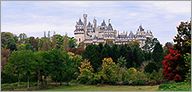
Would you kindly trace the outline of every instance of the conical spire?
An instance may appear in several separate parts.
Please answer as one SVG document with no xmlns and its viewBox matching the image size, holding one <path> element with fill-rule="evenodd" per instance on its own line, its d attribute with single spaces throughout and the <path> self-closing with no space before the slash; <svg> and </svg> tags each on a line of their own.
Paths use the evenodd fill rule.
<svg viewBox="0 0 192 92">
<path fill-rule="evenodd" d="M 103 21 L 101 25 L 102 26 L 106 26 L 106 24 L 104 20 Z"/>
</svg>

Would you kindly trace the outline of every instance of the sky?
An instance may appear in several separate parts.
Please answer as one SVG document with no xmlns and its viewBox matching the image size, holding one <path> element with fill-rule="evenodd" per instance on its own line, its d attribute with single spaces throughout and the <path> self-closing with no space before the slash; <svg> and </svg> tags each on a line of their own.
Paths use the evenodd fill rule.
<svg viewBox="0 0 192 92">
<path fill-rule="evenodd" d="M 51 31 L 51 36 L 54 31 L 59 34 L 63 35 L 67 34 L 68 36 L 73 37 L 76 23 L 79 19 L 79 18 L 83 19 L 83 14 L 88 14 L 88 21 L 93 22 L 94 16 L 96 19 L 99 26 L 104 19 L 107 24 L 109 19 L 111 19 L 111 23 L 114 29 L 120 32 L 128 32 L 133 31 L 134 34 L 141 24 L 145 30 L 151 30 L 155 38 L 157 38 L 163 46 L 167 42 L 173 42 L 173 38 L 177 33 L 176 28 L 180 23 L 182 21 L 187 22 L 185 21 L 190 21 L 191 17 L 191 1 L 1 1 L 1 32 L 11 32 L 17 35 L 21 33 L 26 33 L 28 37 L 32 36 L 36 37 L 40 37 L 44 36 L 44 31 Z"/>
</svg>

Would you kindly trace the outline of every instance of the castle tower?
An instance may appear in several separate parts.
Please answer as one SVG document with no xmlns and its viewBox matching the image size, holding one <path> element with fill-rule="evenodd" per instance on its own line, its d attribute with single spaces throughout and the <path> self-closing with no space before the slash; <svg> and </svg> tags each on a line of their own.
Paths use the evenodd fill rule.
<svg viewBox="0 0 192 92">
<path fill-rule="evenodd" d="M 97 21 L 94 17 L 93 23 L 94 29 L 97 27 Z"/>
<path fill-rule="evenodd" d="M 85 30 L 83 22 L 82 22 L 80 18 L 79 21 L 76 22 L 76 26 L 75 27 L 76 29 L 74 31 L 75 38 L 77 42 L 77 44 L 78 44 L 84 41 L 85 37 L 85 33 L 84 28 Z"/>
<path fill-rule="evenodd" d="M 84 26 L 87 26 L 87 14 L 83 14 L 84 22 Z"/>
<path fill-rule="evenodd" d="M 84 23 L 83 22 L 84 25 L 84 37 L 86 40 L 87 34 L 87 14 L 83 14 L 83 17 L 84 21 L 83 19 Z"/>
</svg>

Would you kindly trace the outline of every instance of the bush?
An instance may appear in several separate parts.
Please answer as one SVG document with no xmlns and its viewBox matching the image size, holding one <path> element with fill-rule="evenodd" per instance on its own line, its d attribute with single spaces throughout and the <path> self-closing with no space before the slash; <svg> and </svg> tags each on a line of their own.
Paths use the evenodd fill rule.
<svg viewBox="0 0 192 92">
<path fill-rule="evenodd" d="M 184 80 L 190 82 L 191 80 L 191 54 L 187 53 L 185 54 L 184 55 L 184 59 L 185 65 L 187 72 L 186 77 L 185 75 L 186 79 Z"/>
<path fill-rule="evenodd" d="M 105 58 L 101 61 L 103 61 L 102 66 L 102 71 L 101 69 L 102 75 L 102 77 L 104 81 L 104 83 L 115 84 L 118 79 L 118 75 L 117 74 L 118 70 L 118 66 L 113 62 L 112 58 Z"/>
<path fill-rule="evenodd" d="M 99 73 L 94 73 L 93 77 L 90 82 L 92 83 L 90 84 L 97 84 L 102 83 L 103 79 L 102 81 L 102 72 L 97 72 Z"/>
<path fill-rule="evenodd" d="M 163 82 L 164 81 L 162 71 L 162 70 L 161 68 L 158 72 L 154 71 L 151 73 L 146 73 L 146 74 L 148 77 L 149 78 L 148 83 L 150 85 L 159 84 Z"/>
<path fill-rule="evenodd" d="M 125 57 L 122 57 L 122 56 L 118 58 L 117 61 L 117 65 L 121 67 L 126 67 L 127 63 Z"/>
<path fill-rule="evenodd" d="M 151 72 L 156 71 L 157 73 L 158 69 L 158 68 L 156 64 L 152 62 L 149 63 L 145 66 L 144 71 L 147 73 L 153 73 Z"/>
<path fill-rule="evenodd" d="M 134 67 L 132 67 L 128 69 L 128 71 L 130 74 L 134 73 L 132 74 L 137 73 L 137 71 Z"/>
<path fill-rule="evenodd" d="M 77 79 L 80 83 L 87 84 L 91 84 L 90 80 L 93 78 L 93 69 L 89 61 L 88 63 L 88 60 L 83 60 L 85 61 L 81 62 L 81 66 L 79 67 L 80 73 L 80 74 Z"/>
<path fill-rule="evenodd" d="M 131 85 L 142 85 L 146 84 L 148 80 L 147 75 L 145 75 L 145 73 L 138 71 L 134 68 L 129 68 L 127 72 L 128 72 L 126 79 L 125 83 L 126 82 L 129 81 L 127 82 Z"/>
</svg>

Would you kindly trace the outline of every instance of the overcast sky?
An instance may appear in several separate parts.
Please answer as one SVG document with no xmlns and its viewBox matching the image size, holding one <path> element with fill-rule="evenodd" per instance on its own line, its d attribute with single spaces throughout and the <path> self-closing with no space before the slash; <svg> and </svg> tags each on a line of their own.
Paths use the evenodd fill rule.
<svg viewBox="0 0 192 92">
<path fill-rule="evenodd" d="M 191 17 L 191 6 L 190 1 L 2 1 L 1 6 L 1 31 L 6 32 L 11 32 L 17 35 L 21 33 L 25 33 L 29 36 L 41 37 L 45 34 L 43 32 L 48 30 L 52 31 L 51 33 L 52 35 L 53 31 L 62 35 L 66 33 L 70 36 L 74 36 L 73 31 L 74 33 L 76 22 L 80 17 L 82 20 L 82 16 L 84 13 L 88 14 L 88 21 L 92 22 L 94 17 L 97 19 L 97 24 L 101 25 L 103 18 L 107 23 L 110 18 L 113 28 L 121 32 L 126 31 L 129 33 L 131 30 L 135 33 L 139 25 L 143 24 L 142 25 L 145 30 L 151 30 L 156 38 L 164 45 L 164 43 L 173 41 L 173 37 L 177 34 L 176 27 L 182 21 L 189 21 Z"/>
</svg>

